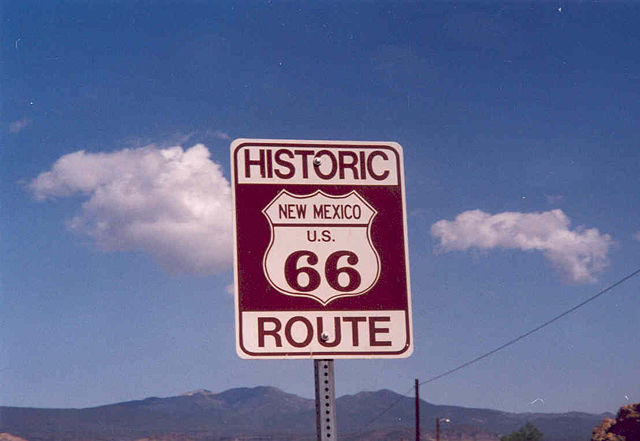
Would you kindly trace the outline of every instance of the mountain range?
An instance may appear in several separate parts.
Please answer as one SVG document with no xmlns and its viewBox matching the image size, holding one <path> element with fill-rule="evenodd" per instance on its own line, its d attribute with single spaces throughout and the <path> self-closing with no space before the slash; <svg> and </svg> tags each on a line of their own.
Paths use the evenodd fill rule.
<svg viewBox="0 0 640 441">
<path fill-rule="evenodd" d="M 57 409 L 10 407 L 0 407 L 0 431 L 24 438 L 28 441 L 127 441 L 140 440 L 223 441 L 228 440 L 315 441 L 315 402 L 271 387 L 235 388 L 220 393 L 198 390 L 178 396 L 162 398 L 155 397 L 83 409 Z M 421 439 L 435 439 L 435 418 L 450 418 L 451 423 L 442 425 L 442 441 L 497 441 L 501 435 L 515 431 L 527 422 L 532 422 L 544 435 L 544 441 L 568 441 L 589 440 L 594 427 L 611 414 L 597 415 L 579 412 L 559 413 L 512 413 L 495 410 L 432 404 L 421 400 Z M 403 396 L 388 389 L 343 396 L 336 400 L 339 438 L 346 440 L 391 441 L 410 440 L 414 438 L 414 398 Z"/>
</svg>

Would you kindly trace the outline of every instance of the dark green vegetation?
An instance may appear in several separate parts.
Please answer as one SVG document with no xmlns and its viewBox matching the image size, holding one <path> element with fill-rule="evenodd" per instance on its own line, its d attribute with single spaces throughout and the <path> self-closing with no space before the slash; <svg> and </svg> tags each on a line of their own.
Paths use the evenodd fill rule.
<svg viewBox="0 0 640 441">
<path fill-rule="evenodd" d="M 0 407 L 0 432 L 8 432 L 31 441 L 47 441 L 60 440 L 77 441 L 90 439 L 94 441 L 136 440 L 155 434 L 184 434 L 191 439 L 216 441 L 234 438 L 280 440 L 315 440 L 315 401 L 296 396 L 271 387 L 233 389 L 217 394 L 201 391 L 169 398 L 153 398 L 85 409 L 45 409 Z M 434 437 L 435 417 L 451 418 L 452 422 L 443 427 L 442 440 L 453 438 L 463 441 L 498 440 L 498 436 L 510 433 L 530 421 L 545 434 L 545 441 L 568 441 L 589 439 L 593 429 L 606 415 L 595 415 L 575 412 L 559 414 L 518 414 L 492 410 L 435 405 L 421 401 L 421 423 L 424 438 Z M 403 397 L 389 390 L 375 391 L 340 397 L 337 401 L 338 428 L 342 437 L 360 430 L 377 415 L 398 400 L 397 405 L 371 423 L 354 439 L 383 441 L 400 439 L 394 436 L 406 432 L 409 440 L 414 421 L 414 398 Z"/>
<path fill-rule="evenodd" d="M 543 437 L 543 433 L 538 430 L 532 423 L 528 422 L 522 427 L 519 430 L 512 433 L 501 437 L 499 441 L 541 441 Z"/>
</svg>

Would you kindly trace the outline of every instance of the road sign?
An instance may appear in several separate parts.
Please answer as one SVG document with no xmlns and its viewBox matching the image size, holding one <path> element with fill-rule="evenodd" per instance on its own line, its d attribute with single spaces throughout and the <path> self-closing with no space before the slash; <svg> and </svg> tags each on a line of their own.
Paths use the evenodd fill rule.
<svg viewBox="0 0 640 441">
<path fill-rule="evenodd" d="M 237 353 L 244 358 L 400 358 L 409 356 L 413 350 L 402 148 L 395 142 L 311 141 L 287 140 L 238 139 L 231 146 L 234 216 L 234 250 Z"/>
</svg>

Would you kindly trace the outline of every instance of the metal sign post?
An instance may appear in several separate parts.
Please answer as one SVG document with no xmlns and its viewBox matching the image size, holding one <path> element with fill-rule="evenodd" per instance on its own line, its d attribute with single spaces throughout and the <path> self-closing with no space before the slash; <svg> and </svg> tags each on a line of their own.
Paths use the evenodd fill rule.
<svg viewBox="0 0 640 441">
<path fill-rule="evenodd" d="M 317 441 L 329 441 L 337 439 L 337 431 L 335 403 L 334 360 L 328 359 L 326 360 L 314 360 L 315 384 L 316 414 L 317 436 Z"/>
<path fill-rule="evenodd" d="M 415 441 L 420 441 L 420 408 L 419 387 L 419 380 L 415 378 Z"/>
</svg>

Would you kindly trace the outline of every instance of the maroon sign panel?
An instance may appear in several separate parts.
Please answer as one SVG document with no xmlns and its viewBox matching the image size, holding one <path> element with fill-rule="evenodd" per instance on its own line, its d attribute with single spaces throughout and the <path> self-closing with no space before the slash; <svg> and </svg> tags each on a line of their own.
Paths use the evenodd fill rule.
<svg viewBox="0 0 640 441">
<path fill-rule="evenodd" d="M 234 247 L 237 353 L 243 358 L 407 358 L 413 350 L 402 147 L 394 142 L 373 142 L 237 139 L 231 145 L 234 216 Z"/>
</svg>

